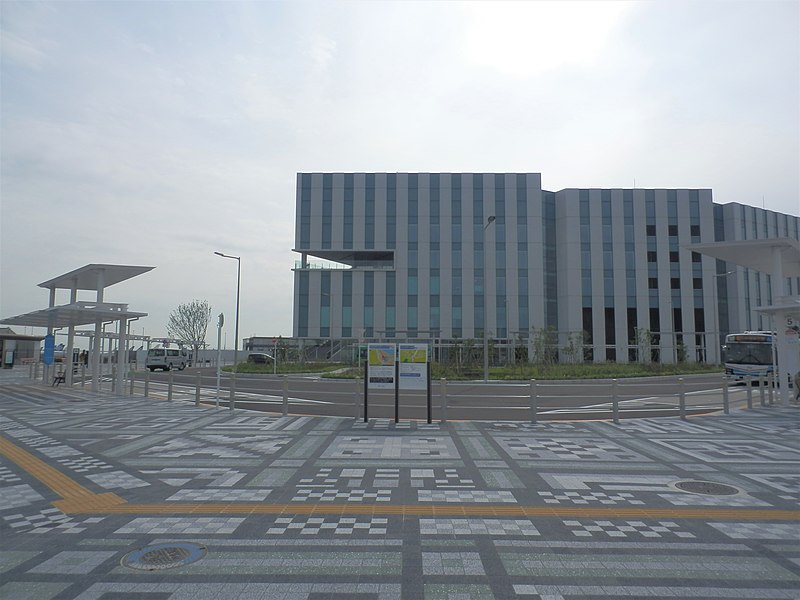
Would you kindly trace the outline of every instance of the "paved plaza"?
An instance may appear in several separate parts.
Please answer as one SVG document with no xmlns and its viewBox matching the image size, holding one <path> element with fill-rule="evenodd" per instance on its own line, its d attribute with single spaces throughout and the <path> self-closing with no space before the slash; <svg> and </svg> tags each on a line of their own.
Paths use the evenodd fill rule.
<svg viewBox="0 0 800 600">
<path fill-rule="evenodd" d="M 42 386 L 5 377 L 0 388 L 0 599 L 152 600 L 257 599 L 304 600 L 440 600 L 617 598 L 800 599 L 800 421 L 798 408 L 767 407 L 688 419 L 658 418 L 603 422 L 401 422 L 291 416 L 193 406 L 190 402 L 145 399 Z"/>
</svg>

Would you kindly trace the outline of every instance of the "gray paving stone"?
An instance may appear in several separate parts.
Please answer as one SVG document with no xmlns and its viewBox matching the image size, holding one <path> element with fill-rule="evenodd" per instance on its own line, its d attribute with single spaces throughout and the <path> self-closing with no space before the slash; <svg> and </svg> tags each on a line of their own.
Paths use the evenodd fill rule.
<svg viewBox="0 0 800 600">
<path fill-rule="evenodd" d="M 613 423 L 426 423 L 301 417 L 195 408 L 192 402 L 166 402 L 22 385 L 10 393 L 0 380 L 0 433 L 93 492 L 112 491 L 129 505 L 161 506 L 165 514 L 66 514 L 49 504 L 57 497 L 22 468 L 4 458 L 0 464 L 0 597 L 105 600 L 109 598 L 347 600 L 482 600 L 491 598 L 560 599 L 638 597 L 683 598 L 796 598 L 800 585 L 800 533 L 795 520 L 762 518 L 772 510 L 797 511 L 800 506 L 800 478 L 796 470 L 800 424 L 796 410 L 773 409 L 690 419 L 643 419 Z M 205 546 L 207 554 L 196 563 L 152 573 L 135 572 L 119 564 L 125 553 L 151 545 L 190 542 Z M 671 484 L 691 478 L 732 484 L 743 492 L 732 496 L 705 496 L 681 492 Z M 202 514 L 202 504 L 254 506 L 234 514 Z M 685 507 L 708 512 L 684 519 L 651 515 Z M 598 516 L 581 510 L 642 510 L 637 516 Z M 198 505 L 197 514 L 170 514 L 169 505 Z M 521 519 L 518 508 L 531 506 L 537 516 Z M 759 519 L 747 519 L 749 510 L 758 510 Z"/>
</svg>

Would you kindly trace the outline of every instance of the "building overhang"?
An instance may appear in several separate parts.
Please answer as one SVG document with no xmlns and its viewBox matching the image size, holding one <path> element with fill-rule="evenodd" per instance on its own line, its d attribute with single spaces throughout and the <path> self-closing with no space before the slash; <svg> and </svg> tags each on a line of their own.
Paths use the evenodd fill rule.
<svg viewBox="0 0 800 600">
<path fill-rule="evenodd" d="M 292 251 L 312 257 L 337 263 L 355 268 L 360 267 L 377 266 L 384 267 L 388 264 L 394 264 L 394 250 L 323 250 L 315 249 L 301 250 L 295 249 Z"/>
<path fill-rule="evenodd" d="M 783 277 L 800 277 L 800 242 L 790 238 L 776 238 L 774 239 L 752 240 L 690 244 L 683 246 L 688 250 L 696 252 L 746 268 L 773 275 L 775 266 L 773 251 L 778 250 L 782 256 Z"/>
</svg>

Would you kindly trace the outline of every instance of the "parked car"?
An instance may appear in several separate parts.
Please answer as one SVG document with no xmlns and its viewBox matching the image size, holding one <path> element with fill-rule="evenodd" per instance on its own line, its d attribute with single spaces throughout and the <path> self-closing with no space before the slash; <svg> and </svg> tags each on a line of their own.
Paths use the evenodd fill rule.
<svg viewBox="0 0 800 600">
<path fill-rule="evenodd" d="M 182 370 L 186 367 L 189 362 L 189 357 L 185 349 L 171 348 L 154 348 L 147 351 L 146 366 L 151 372 L 160 369 L 168 371 L 174 368 Z"/>
<path fill-rule="evenodd" d="M 247 363 L 262 364 L 270 364 L 274 361 L 273 357 L 268 354 L 264 353 L 249 353 L 247 359 Z"/>
</svg>

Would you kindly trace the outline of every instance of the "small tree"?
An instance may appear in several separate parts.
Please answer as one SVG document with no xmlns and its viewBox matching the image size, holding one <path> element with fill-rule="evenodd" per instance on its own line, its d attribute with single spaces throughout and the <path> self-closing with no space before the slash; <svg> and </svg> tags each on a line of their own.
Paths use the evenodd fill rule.
<svg viewBox="0 0 800 600">
<path fill-rule="evenodd" d="M 649 364 L 651 361 L 652 355 L 651 351 L 654 337 L 652 333 L 649 329 L 636 327 L 635 332 L 636 341 L 639 348 L 639 359 L 644 364 Z"/>
<path fill-rule="evenodd" d="M 207 301 L 194 300 L 191 302 L 179 305 L 175 310 L 170 313 L 166 331 L 170 337 L 181 340 L 193 348 L 193 361 L 197 361 L 199 347 L 204 343 L 211 316 L 212 309 Z"/>
<path fill-rule="evenodd" d="M 558 361 L 558 333 L 555 328 L 551 327 L 539 329 L 532 327 L 533 348 L 536 361 L 542 364 L 556 364 Z"/>
</svg>

